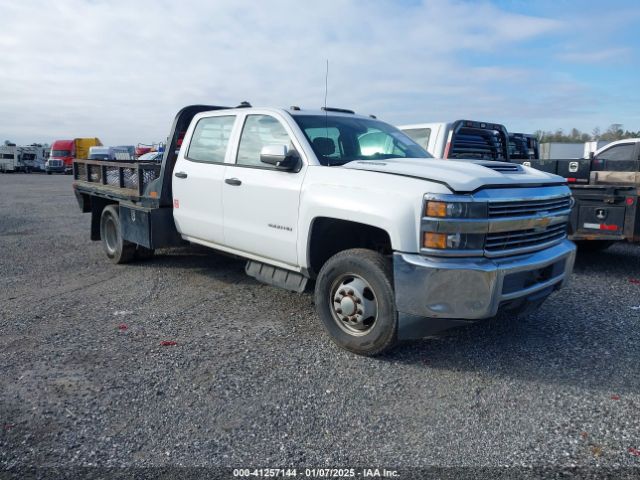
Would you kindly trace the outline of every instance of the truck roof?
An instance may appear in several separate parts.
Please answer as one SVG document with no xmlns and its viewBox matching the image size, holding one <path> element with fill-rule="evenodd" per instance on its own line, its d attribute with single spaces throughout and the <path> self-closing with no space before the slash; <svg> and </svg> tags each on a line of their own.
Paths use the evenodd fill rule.
<svg viewBox="0 0 640 480">
<path fill-rule="evenodd" d="M 488 129 L 505 129 L 504 125 L 493 122 L 486 122 L 471 120 L 460 119 L 458 120 L 443 122 L 429 122 L 410 124 L 398 126 L 398 128 L 402 130 L 406 129 L 421 128 L 432 128 L 436 126 L 447 126 L 448 128 L 456 124 L 460 124 L 464 127 L 468 127 Z"/>
<path fill-rule="evenodd" d="M 326 115 L 333 116 L 338 116 L 350 118 L 377 119 L 372 115 L 363 115 L 355 113 L 351 110 L 340 108 L 330 107 L 315 109 L 304 109 L 300 107 L 294 106 L 288 108 L 278 107 L 264 107 L 254 106 L 249 107 L 241 106 L 240 107 L 219 109 L 215 110 L 209 110 L 212 112 L 218 112 L 220 111 L 236 113 L 247 113 L 255 111 L 266 111 L 274 113 L 287 114 L 294 116 L 322 116 Z M 203 111 L 202 113 L 206 113 L 209 111 Z"/>
<path fill-rule="evenodd" d="M 52 148 L 58 146 L 72 146 L 74 142 L 74 140 L 55 140 L 51 145 Z"/>
</svg>

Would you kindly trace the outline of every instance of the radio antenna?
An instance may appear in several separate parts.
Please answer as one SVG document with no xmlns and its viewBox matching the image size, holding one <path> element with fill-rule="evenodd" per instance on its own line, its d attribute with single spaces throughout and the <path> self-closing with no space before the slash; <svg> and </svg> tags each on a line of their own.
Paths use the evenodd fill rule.
<svg viewBox="0 0 640 480">
<path fill-rule="evenodd" d="M 328 122 L 327 105 L 328 87 L 329 59 L 326 59 L 325 85 L 324 107 L 325 115 L 325 125 L 326 137 L 329 138 L 328 129 Z"/>
<path fill-rule="evenodd" d="M 328 79 L 329 65 L 329 61 L 327 58 L 326 63 L 325 83 L 325 87 L 324 106 L 326 112 L 327 103 L 328 87 Z"/>
</svg>

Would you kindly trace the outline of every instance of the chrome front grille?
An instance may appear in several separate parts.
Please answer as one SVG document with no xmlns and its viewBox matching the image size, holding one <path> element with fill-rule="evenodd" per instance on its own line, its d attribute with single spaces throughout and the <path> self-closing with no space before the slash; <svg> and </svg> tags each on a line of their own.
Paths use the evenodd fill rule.
<svg viewBox="0 0 640 480">
<path fill-rule="evenodd" d="M 506 257 L 531 253 L 551 247 L 564 241 L 567 237 L 568 224 L 573 203 L 568 187 L 564 185 L 551 185 L 547 186 L 482 189 L 471 194 L 425 194 L 420 230 L 420 252 L 425 255 L 434 256 L 463 257 L 483 256 L 491 258 Z M 454 204 L 451 210 L 456 214 L 449 217 L 428 214 L 428 202 L 442 202 Z M 442 242 L 440 245 L 435 244 L 436 240 Z"/>
<path fill-rule="evenodd" d="M 567 222 L 546 227 L 545 229 L 532 229 L 511 231 L 507 232 L 491 233 L 487 235 L 485 243 L 485 251 L 489 253 L 498 254 L 513 250 L 523 250 L 536 249 L 548 243 L 553 243 L 566 237 L 567 229 Z"/>
<path fill-rule="evenodd" d="M 488 210 L 489 218 L 514 217 L 544 215 L 554 214 L 571 209 L 571 197 L 567 196 L 562 197 L 558 197 L 546 199 L 519 201 L 490 202 Z"/>
</svg>

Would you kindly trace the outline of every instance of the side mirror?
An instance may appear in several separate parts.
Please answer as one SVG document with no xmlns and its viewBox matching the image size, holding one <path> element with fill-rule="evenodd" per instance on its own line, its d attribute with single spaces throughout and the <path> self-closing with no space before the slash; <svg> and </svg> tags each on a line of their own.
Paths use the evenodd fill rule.
<svg viewBox="0 0 640 480">
<path fill-rule="evenodd" d="M 267 145 L 262 148 L 260 155 L 260 161 L 264 163 L 272 165 L 281 170 L 295 171 L 299 164 L 300 157 L 296 151 L 292 149 L 289 151 L 286 145 Z"/>
<path fill-rule="evenodd" d="M 596 152 L 592 151 L 589 154 L 589 158 L 592 159 L 594 159 L 595 153 Z"/>
</svg>

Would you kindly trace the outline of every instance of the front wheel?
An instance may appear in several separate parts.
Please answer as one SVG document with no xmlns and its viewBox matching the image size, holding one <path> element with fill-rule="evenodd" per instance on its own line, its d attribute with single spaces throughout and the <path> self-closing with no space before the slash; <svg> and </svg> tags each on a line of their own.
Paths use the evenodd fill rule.
<svg viewBox="0 0 640 480">
<path fill-rule="evenodd" d="M 315 302 L 318 315 L 331 338 L 338 346 L 357 354 L 371 356 L 378 354 L 393 347 L 397 340 L 397 317 L 390 260 L 378 253 L 367 249 L 351 249 L 340 252 L 329 259 L 321 269 L 316 281 L 315 294 Z"/>
<path fill-rule="evenodd" d="M 100 224 L 100 230 L 101 238 L 104 250 L 108 258 L 113 262 L 117 264 L 127 263 L 134 259 L 136 249 L 136 245 L 123 239 L 121 226 L 119 218 L 117 205 L 108 205 L 102 212 Z"/>
</svg>

